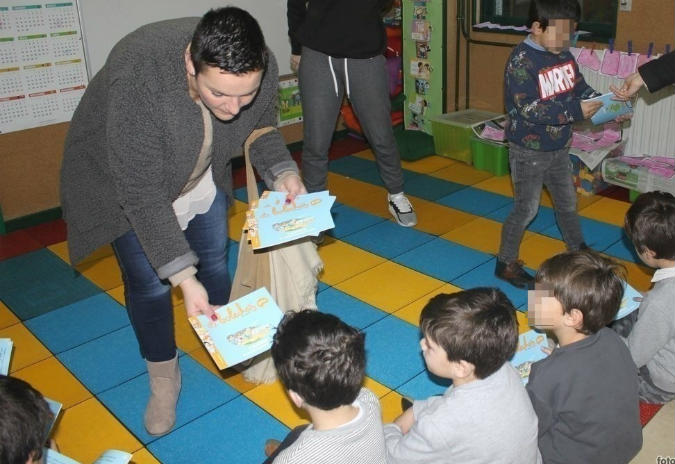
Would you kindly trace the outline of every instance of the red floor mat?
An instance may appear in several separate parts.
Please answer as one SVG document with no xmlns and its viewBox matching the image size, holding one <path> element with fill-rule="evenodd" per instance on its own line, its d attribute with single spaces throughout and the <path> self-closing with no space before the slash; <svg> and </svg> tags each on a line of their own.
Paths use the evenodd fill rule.
<svg viewBox="0 0 675 464">
<path fill-rule="evenodd" d="M 661 404 L 653 404 L 640 402 L 639 407 L 640 405 L 640 422 L 643 427 L 653 418 L 663 405 Z"/>
<path fill-rule="evenodd" d="M 42 248 L 43 246 L 40 242 L 31 237 L 25 230 L 18 230 L 4 235 L 0 235 L 0 260 L 2 260 L 17 256 Z"/>
</svg>

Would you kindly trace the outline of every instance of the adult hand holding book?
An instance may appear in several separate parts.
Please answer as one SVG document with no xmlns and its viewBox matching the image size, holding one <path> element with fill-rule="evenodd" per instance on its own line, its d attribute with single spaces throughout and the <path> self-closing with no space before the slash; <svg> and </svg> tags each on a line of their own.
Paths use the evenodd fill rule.
<svg viewBox="0 0 675 464">
<path fill-rule="evenodd" d="M 245 226 L 253 249 L 259 249 L 286 243 L 310 236 L 317 236 L 320 232 L 335 227 L 330 211 L 336 197 L 329 195 L 328 190 L 309 194 L 299 195 L 291 202 L 286 203 L 286 193 L 265 191 L 258 202 L 251 205 L 251 209 L 247 210 L 247 220 Z"/>
</svg>

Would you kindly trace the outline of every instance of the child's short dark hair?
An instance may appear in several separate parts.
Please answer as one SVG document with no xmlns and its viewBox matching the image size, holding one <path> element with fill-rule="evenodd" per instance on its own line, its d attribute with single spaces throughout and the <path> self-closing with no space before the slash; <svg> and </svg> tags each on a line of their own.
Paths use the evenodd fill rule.
<svg viewBox="0 0 675 464">
<path fill-rule="evenodd" d="M 506 295 L 501 290 L 494 288 L 481 287 L 450 294 L 440 294 L 432 298 L 423 309 L 420 318 L 420 326 L 422 333 L 444 349 L 449 361 L 456 362 L 462 360 L 469 362 L 475 366 L 475 375 L 479 378 L 485 378 L 494 373 L 515 354 L 518 338 L 518 326 L 514 307 Z"/>
<path fill-rule="evenodd" d="M 274 336 L 271 352 L 279 377 L 286 388 L 299 394 L 309 405 L 325 410 L 330 410 L 343 405 L 349 405 L 355 401 L 363 383 L 365 372 L 365 334 L 341 321 L 338 317 L 312 310 L 304 310 L 298 313 L 288 312 L 280 323 Z"/>
<path fill-rule="evenodd" d="M 528 21 L 527 26 L 531 28 L 534 21 L 538 22 L 543 30 L 546 30 L 551 19 L 570 19 L 578 22 L 581 16 L 581 9 L 577 0 L 532 0 L 530 4 Z"/>
<path fill-rule="evenodd" d="M 42 451 L 47 439 L 46 434 L 53 417 L 48 405 L 43 396 L 29 384 L 22 380 L 0 374 L 0 462 L 10 464 L 24 464 L 30 459 L 37 461 L 42 457 Z"/>
<path fill-rule="evenodd" d="M 564 313 L 568 313 L 573 309 L 578 309 L 583 315 L 583 325 L 578 331 L 585 334 L 594 334 L 612 321 L 619 310 L 623 296 L 625 269 L 618 263 L 595 252 L 588 250 L 563 252 L 548 259 L 542 263 L 536 275 L 535 280 L 537 288 L 552 291 L 553 295 L 561 304 Z"/>
<path fill-rule="evenodd" d="M 625 231 L 639 253 L 643 253 L 647 248 L 655 253 L 655 258 L 671 260 L 675 259 L 675 197 L 668 192 L 653 192 L 640 194 L 628 210 L 625 219 Z"/>
</svg>

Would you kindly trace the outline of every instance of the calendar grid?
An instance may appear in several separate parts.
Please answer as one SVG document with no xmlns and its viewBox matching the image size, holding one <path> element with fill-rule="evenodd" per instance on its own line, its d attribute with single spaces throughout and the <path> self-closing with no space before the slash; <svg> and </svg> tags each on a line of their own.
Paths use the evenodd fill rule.
<svg viewBox="0 0 675 464">
<path fill-rule="evenodd" d="M 60 122 L 69 121 L 88 84 L 83 43 L 76 0 L 45 3 L 33 0 L 11 0 L 0 7 L 0 134 Z"/>
</svg>

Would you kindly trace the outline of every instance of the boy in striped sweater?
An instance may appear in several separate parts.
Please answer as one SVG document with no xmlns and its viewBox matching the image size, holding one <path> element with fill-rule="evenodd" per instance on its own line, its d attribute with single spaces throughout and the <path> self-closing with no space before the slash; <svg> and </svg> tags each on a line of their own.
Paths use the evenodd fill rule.
<svg viewBox="0 0 675 464">
<path fill-rule="evenodd" d="M 310 310 L 305 310 L 298 313 L 287 313 L 282 320 L 274 337 L 271 353 L 280 379 L 284 385 L 292 402 L 307 412 L 312 424 L 294 428 L 280 445 L 269 439 L 265 447 L 268 458 L 265 463 L 351 464 L 355 463 L 380 464 L 386 462 L 380 407 L 378 399 L 370 390 L 362 387 L 365 373 L 365 334 L 346 324 L 335 316 Z"/>
</svg>

